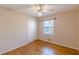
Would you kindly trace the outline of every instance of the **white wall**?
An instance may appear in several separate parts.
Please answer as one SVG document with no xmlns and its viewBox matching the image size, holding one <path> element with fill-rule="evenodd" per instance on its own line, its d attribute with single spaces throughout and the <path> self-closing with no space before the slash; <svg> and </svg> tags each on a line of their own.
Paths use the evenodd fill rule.
<svg viewBox="0 0 79 59">
<path fill-rule="evenodd" d="M 76 29 L 78 29 L 77 24 L 77 11 L 75 10 L 71 10 L 73 11 L 63 12 L 65 13 L 60 13 L 50 17 L 47 17 L 49 18 L 47 19 L 56 17 L 55 24 L 55 31 L 54 29 L 55 33 L 54 36 L 49 37 L 51 38 L 51 42 L 54 43 L 68 47 L 75 49 L 79 49 L 78 48 L 79 43 L 76 43 L 79 41 L 77 35 L 78 30 Z M 42 25 L 40 24 L 42 24 L 40 20 L 39 22 L 39 38 L 42 40 L 49 41 L 45 38 L 47 37 L 43 35 L 42 32 Z"/>
<path fill-rule="evenodd" d="M 28 43 L 34 41 L 32 40 L 36 39 L 37 32 L 36 34 L 37 30 L 35 30 L 36 28 L 37 23 L 36 25 L 36 19 L 32 17 L 26 15 L 15 11 L 4 8 L 0 6 L 0 54 L 1 54 L 8 51 L 16 48 Z M 27 27 L 30 26 L 29 28 Z"/>
<path fill-rule="evenodd" d="M 37 40 L 37 21 L 32 19 L 30 20 L 29 18 L 28 23 L 28 42 L 31 42 L 35 40 L 36 38 Z"/>
</svg>

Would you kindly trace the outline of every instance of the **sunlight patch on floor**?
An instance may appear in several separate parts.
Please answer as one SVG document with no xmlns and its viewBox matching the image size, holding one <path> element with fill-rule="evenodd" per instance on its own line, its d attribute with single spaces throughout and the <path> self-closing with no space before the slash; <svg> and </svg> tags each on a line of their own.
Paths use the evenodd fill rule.
<svg viewBox="0 0 79 59">
<path fill-rule="evenodd" d="M 44 47 L 46 48 L 43 48 L 43 55 L 54 55 L 54 51 L 52 49 L 48 48 Z"/>
</svg>

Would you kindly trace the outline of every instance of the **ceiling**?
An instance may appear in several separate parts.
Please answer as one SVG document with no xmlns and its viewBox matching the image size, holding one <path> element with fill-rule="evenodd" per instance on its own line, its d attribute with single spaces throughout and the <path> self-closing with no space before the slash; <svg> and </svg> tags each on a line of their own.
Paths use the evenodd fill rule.
<svg viewBox="0 0 79 59">
<path fill-rule="evenodd" d="M 43 12 L 43 15 L 41 16 L 45 16 L 43 17 L 47 16 L 58 13 L 63 12 L 74 9 L 79 7 L 79 5 L 77 4 L 47 4 L 46 8 L 47 6 L 47 12 Z M 3 4 L 5 5 L 1 5 L 7 8 L 9 8 L 13 10 L 17 11 L 30 15 L 30 16 L 39 17 L 38 14 L 38 12 L 37 11 L 33 9 L 34 5 L 35 4 Z"/>
</svg>

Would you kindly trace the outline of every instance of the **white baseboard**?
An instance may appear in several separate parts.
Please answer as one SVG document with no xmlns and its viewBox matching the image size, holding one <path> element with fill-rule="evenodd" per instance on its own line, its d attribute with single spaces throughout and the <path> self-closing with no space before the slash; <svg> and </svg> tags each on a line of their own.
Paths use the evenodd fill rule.
<svg viewBox="0 0 79 59">
<path fill-rule="evenodd" d="M 31 43 L 30 41 L 29 43 L 24 43 L 24 44 L 19 45 L 15 47 L 8 50 L 7 50 L 0 53 L 1 56 L 3 54 L 13 50 L 14 50 L 28 44 Z M 35 41 L 35 40 L 34 40 Z M 33 41 L 32 42 L 33 42 Z"/>
<path fill-rule="evenodd" d="M 24 43 L 24 44 L 19 45 L 11 49 L 9 49 L 10 50 L 4 51 L 2 53 L 0 53 L 0 55 L 18 48 L 24 46 L 24 45 L 31 43 L 30 41 L 29 43 Z M 61 46 L 64 46 L 64 45 L 61 44 L 55 43 L 54 42 L 51 42 L 46 40 L 42 40 L 42 41 L 50 42 L 50 43 L 54 43 L 54 44 L 61 45 Z M 68 48 L 71 48 L 79 51 L 79 50 L 71 47 L 68 47 Z M 41 40 L 41 39 L 37 39 L 37 40 Z M 65 46 L 66 48 L 67 46 Z M 35 41 L 35 40 L 34 41 Z M 33 41 L 32 41 L 33 42 Z"/>
<path fill-rule="evenodd" d="M 39 39 L 40 40 L 48 42 L 55 44 L 66 47 L 79 51 L 78 49 L 68 46 L 63 45 L 58 43 L 45 40 Z"/>
</svg>

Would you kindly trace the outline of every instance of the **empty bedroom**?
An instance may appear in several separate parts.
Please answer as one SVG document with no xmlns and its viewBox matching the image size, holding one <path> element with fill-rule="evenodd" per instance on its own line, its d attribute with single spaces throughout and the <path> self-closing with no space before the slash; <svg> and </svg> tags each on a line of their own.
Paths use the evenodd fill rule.
<svg viewBox="0 0 79 59">
<path fill-rule="evenodd" d="M 0 4 L 0 55 L 79 55 L 79 4 Z"/>
</svg>

